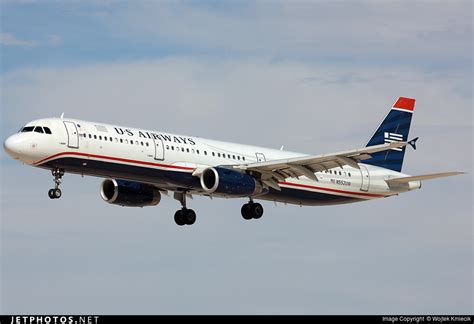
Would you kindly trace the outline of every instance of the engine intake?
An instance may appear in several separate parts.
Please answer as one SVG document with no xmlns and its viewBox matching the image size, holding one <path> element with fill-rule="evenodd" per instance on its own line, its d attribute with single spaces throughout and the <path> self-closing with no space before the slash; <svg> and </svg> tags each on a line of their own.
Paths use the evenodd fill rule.
<svg viewBox="0 0 474 324">
<path fill-rule="evenodd" d="M 153 206 L 159 204 L 161 198 L 161 194 L 157 188 L 151 185 L 137 182 L 112 179 L 105 179 L 101 185 L 101 196 L 103 200 L 111 204 L 115 204 L 130 207 L 136 207 Z"/>
<path fill-rule="evenodd" d="M 204 170 L 201 175 L 200 182 L 202 187 L 206 193 L 216 193 L 228 196 L 251 196 L 262 192 L 262 186 L 255 178 L 243 172 L 236 170 L 220 167 L 212 167 Z"/>
</svg>

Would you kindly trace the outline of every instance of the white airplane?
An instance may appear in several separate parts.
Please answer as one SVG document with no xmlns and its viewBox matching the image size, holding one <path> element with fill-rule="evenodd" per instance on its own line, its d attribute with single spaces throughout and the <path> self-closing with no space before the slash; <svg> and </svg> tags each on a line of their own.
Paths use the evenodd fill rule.
<svg viewBox="0 0 474 324">
<path fill-rule="evenodd" d="M 36 120 L 28 123 L 4 142 L 4 151 L 13 158 L 29 165 L 51 170 L 55 185 L 48 193 L 51 199 L 61 198 L 59 186 L 65 172 L 107 178 L 102 182 L 100 193 L 104 201 L 113 204 L 138 207 L 158 205 L 162 193 L 174 192 L 174 196 L 183 207 L 175 213 L 174 220 L 179 225 L 192 225 L 196 219 L 195 211 L 187 208 L 186 199 L 194 194 L 212 197 L 237 198 L 248 198 L 249 202 L 242 205 L 241 212 L 244 219 L 259 219 L 263 214 L 263 206 L 253 200 L 258 199 L 300 205 L 327 205 L 349 203 L 387 197 L 420 188 L 423 180 L 455 175 L 463 172 L 451 172 L 414 176 L 409 176 L 401 172 L 406 145 L 410 144 L 415 149 L 416 139 L 407 141 L 415 103 L 414 99 L 400 97 L 364 148 L 322 155 L 306 155 L 298 153 L 173 134 L 157 131 L 118 126 L 61 117 Z"/>
</svg>

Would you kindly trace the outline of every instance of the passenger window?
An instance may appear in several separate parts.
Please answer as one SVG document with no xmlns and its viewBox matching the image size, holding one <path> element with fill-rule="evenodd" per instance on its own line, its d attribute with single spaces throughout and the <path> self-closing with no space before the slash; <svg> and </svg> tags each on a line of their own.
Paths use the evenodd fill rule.
<svg viewBox="0 0 474 324">
<path fill-rule="evenodd" d="M 186 149 L 187 153 L 191 152 L 190 151 L 189 148 Z"/>
<path fill-rule="evenodd" d="M 245 157 L 243 157 L 242 158 L 245 162 Z"/>
<path fill-rule="evenodd" d="M 183 146 L 181 149 L 182 152 L 185 152 L 185 150 Z"/>
<path fill-rule="evenodd" d="M 34 126 L 27 126 L 29 127 L 24 127 L 22 130 L 22 132 L 32 132 L 34 128 Z"/>
<path fill-rule="evenodd" d="M 204 151 L 204 155 L 207 155 L 207 151 Z"/>
<path fill-rule="evenodd" d="M 240 160 L 240 156 L 237 156 L 238 160 Z"/>
<path fill-rule="evenodd" d="M 232 157 L 235 161 L 236 158 L 235 155 L 232 155 Z"/>
<path fill-rule="evenodd" d="M 34 132 L 40 133 L 44 133 L 42 127 L 36 126 L 34 130 Z"/>
<path fill-rule="evenodd" d="M 349 171 L 348 176 L 351 177 L 351 173 Z"/>
<path fill-rule="evenodd" d="M 48 134 L 52 134 L 50 128 L 46 127 L 43 127 L 45 133 Z"/>
<path fill-rule="evenodd" d="M 196 149 L 197 154 L 200 154 L 198 149 L 197 151 Z"/>
<path fill-rule="evenodd" d="M 227 155 L 230 160 L 231 156 L 230 153 L 229 155 L 228 153 Z"/>
<path fill-rule="evenodd" d="M 342 173 L 343 172 L 339 171 L 339 175 L 342 175 Z"/>
<path fill-rule="evenodd" d="M 166 145 L 166 149 L 169 150 L 169 145 Z"/>
<path fill-rule="evenodd" d="M 99 140 L 102 140 L 102 136 L 99 135 Z"/>
<path fill-rule="evenodd" d="M 97 139 L 97 135 L 94 135 L 94 139 Z"/>
<path fill-rule="evenodd" d="M 147 141 L 146 144 L 147 148 L 149 145 L 149 143 Z"/>
<path fill-rule="evenodd" d="M 217 153 L 219 158 L 220 156 L 221 158 L 221 154 L 219 153 Z"/>
<path fill-rule="evenodd" d="M 215 152 L 212 152 L 212 156 L 215 156 Z"/>
<path fill-rule="evenodd" d="M 121 137 L 120 142 L 121 143 L 123 143 L 123 139 Z"/>
<path fill-rule="evenodd" d="M 133 140 L 130 140 L 130 144 L 134 145 L 133 144 Z"/>
</svg>

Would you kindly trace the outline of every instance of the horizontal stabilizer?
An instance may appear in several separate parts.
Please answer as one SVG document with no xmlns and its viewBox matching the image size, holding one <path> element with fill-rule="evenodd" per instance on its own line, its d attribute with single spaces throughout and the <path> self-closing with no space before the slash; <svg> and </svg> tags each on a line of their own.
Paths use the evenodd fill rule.
<svg viewBox="0 0 474 324">
<path fill-rule="evenodd" d="M 442 173 L 430 174 L 425 175 L 413 176 L 398 178 L 386 180 L 387 183 L 392 183 L 396 184 L 396 183 L 400 184 L 407 183 L 413 181 L 427 180 L 457 175 L 462 174 L 464 174 L 464 172 L 446 172 Z"/>
</svg>

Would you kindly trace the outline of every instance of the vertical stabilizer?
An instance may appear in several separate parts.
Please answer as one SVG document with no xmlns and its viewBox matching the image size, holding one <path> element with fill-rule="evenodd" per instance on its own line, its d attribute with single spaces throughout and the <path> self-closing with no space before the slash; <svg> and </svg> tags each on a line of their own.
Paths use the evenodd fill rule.
<svg viewBox="0 0 474 324">
<path fill-rule="evenodd" d="M 415 99 L 399 97 L 383 121 L 367 144 L 366 146 L 370 146 L 398 141 L 407 141 L 415 105 Z M 363 163 L 390 169 L 401 173 L 406 147 L 401 148 L 394 148 L 389 150 L 371 154 L 372 158 L 363 161 Z"/>
</svg>

